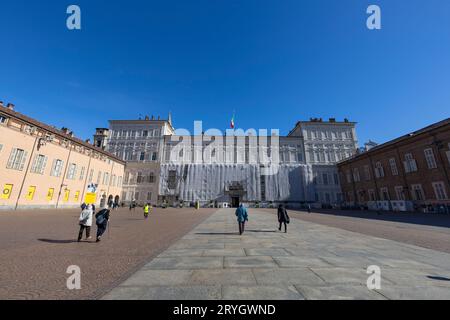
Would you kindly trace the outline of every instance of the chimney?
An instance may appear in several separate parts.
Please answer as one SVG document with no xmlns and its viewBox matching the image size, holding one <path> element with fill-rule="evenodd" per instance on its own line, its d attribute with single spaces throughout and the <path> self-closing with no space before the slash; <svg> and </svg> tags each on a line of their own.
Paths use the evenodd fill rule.
<svg viewBox="0 0 450 320">
<path fill-rule="evenodd" d="M 85 142 L 89 144 L 91 143 L 90 140 L 91 139 L 86 139 Z"/>
<path fill-rule="evenodd" d="M 158 116 L 158 120 L 160 120 L 160 116 Z"/>
<path fill-rule="evenodd" d="M 151 120 L 154 120 L 155 118 L 153 114 L 151 117 Z"/>
<path fill-rule="evenodd" d="M 7 106 L 8 109 L 14 111 L 14 109 L 15 105 L 11 103 L 8 103 Z"/>
<path fill-rule="evenodd" d="M 3 101 L 0 101 L 0 107 L 4 107 Z"/>
<path fill-rule="evenodd" d="M 62 130 L 61 131 L 65 134 L 69 134 L 70 130 L 68 128 L 64 127 L 60 129 Z"/>
<path fill-rule="evenodd" d="M 145 120 L 149 121 L 147 120 L 149 120 L 149 116 L 147 114 L 145 117 Z"/>
</svg>

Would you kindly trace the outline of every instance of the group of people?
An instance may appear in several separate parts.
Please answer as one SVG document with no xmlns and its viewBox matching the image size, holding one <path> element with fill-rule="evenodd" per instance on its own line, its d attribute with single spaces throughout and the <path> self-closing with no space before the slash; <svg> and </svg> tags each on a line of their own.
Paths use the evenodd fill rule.
<svg viewBox="0 0 450 320">
<path fill-rule="evenodd" d="M 237 209 L 235 213 L 236 214 L 239 227 L 239 234 L 242 235 L 245 231 L 245 225 L 247 221 L 248 223 L 248 212 L 246 208 L 245 208 L 242 203 Z M 287 226 L 290 222 L 290 218 L 285 207 L 281 204 L 280 204 L 278 208 L 277 214 L 278 218 L 279 226 L 278 230 L 281 231 L 282 229 L 283 224 L 285 233 L 287 233 Z"/>
<path fill-rule="evenodd" d="M 91 233 L 91 229 L 93 222 L 94 216 L 97 228 L 96 242 L 100 242 L 103 235 L 107 229 L 108 223 L 110 219 L 110 210 L 106 207 L 99 211 L 100 212 L 95 213 L 95 209 L 96 209 L 94 204 L 87 204 L 83 203 L 81 206 L 82 210 L 79 219 L 79 224 L 80 228 L 78 236 L 78 242 L 82 242 L 81 241 L 85 232 L 85 240 L 92 240 Z"/>
</svg>

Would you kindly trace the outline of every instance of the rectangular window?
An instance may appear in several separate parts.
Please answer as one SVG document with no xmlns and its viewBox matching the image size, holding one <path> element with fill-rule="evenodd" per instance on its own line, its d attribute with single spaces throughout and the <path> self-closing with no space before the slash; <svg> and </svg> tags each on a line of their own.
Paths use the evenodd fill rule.
<svg viewBox="0 0 450 320">
<path fill-rule="evenodd" d="M 53 162 L 51 173 L 51 176 L 58 177 L 60 177 L 62 172 L 64 161 L 57 159 L 56 158 Z"/>
<path fill-rule="evenodd" d="M 79 200 L 80 195 L 80 191 L 76 191 L 75 194 L 74 198 L 75 202 L 78 202 Z"/>
<path fill-rule="evenodd" d="M 406 199 L 403 186 L 396 186 L 395 189 L 396 196 L 397 200 L 404 200 L 402 201 L 406 200 Z"/>
<path fill-rule="evenodd" d="M 406 174 L 407 173 L 416 172 L 417 170 L 417 166 L 416 162 L 413 157 L 411 153 L 407 153 L 409 154 L 405 154 L 405 158 L 404 165 Z"/>
<path fill-rule="evenodd" d="M 94 169 L 91 169 L 89 175 L 88 181 L 89 183 L 93 182 Z"/>
<path fill-rule="evenodd" d="M 323 173 L 322 176 L 322 180 L 324 185 L 328 185 L 328 179 L 329 181 L 328 176 L 328 175 L 327 173 Z"/>
<path fill-rule="evenodd" d="M 105 171 L 103 178 L 103 185 L 108 185 L 109 183 L 109 173 L 106 173 Z"/>
<path fill-rule="evenodd" d="M 69 165 L 67 173 L 66 178 L 70 180 L 74 180 L 76 175 L 77 168 L 76 164 L 73 163 L 69 164 Z"/>
<path fill-rule="evenodd" d="M 6 116 L 0 115 L 0 124 L 6 124 L 6 123 L 8 119 L 9 118 L 4 117 Z"/>
<path fill-rule="evenodd" d="M 433 150 L 430 148 L 424 150 L 425 157 L 427 164 L 427 165 L 429 169 L 433 169 L 437 168 L 437 164 L 434 155 Z"/>
<path fill-rule="evenodd" d="M 376 197 L 375 192 L 373 189 L 369 189 L 368 192 L 370 202 L 371 201 L 376 201 Z"/>
<path fill-rule="evenodd" d="M 44 172 L 46 165 L 47 161 L 47 157 L 39 154 L 35 156 L 31 167 L 31 173 L 42 174 L 40 175 L 44 174 Z"/>
<path fill-rule="evenodd" d="M 84 178 L 85 172 L 85 168 L 84 165 L 81 169 L 79 180 L 83 180 Z"/>
<path fill-rule="evenodd" d="M 1 152 L 3 148 L 3 144 L 0 144 L 0 152 Z"/>
<path fill-rule="evenodd" d="M 353 171 L 353 177 L 355 182 L 359 182 L 360 180 L 360 175 L 359 170 L 358 168 L 354 168 Z"/>
<path fill-rule="evenodd" d="M 99 185 L 101 181 L 102 172 L 100 171 L 98 172 L 97 181 L 98 186 Z"/>
<path fill-rule="evenodd" d="M 389 193 L 388 188 L 384 187 L 382 188 L 380 188 L 380 192 L 382 199 L 382 200 L 387 201 L 391 200 L 390 199 L 390 197 Z"/>
<path fill-rule="evenodd" d="M 172 170 L 169 171 L 168 182 L 168 188 L 169 190 L 173 190 L 176 189 L 176 171 Z"/>
<path fill-rule="evenodd" d="M 380 178 L 384 177 L 384 169 L 381 163 L 382 162 L 377 162 L 375 165 L 375 174 L 376 178 Z"/>
<path fill-rule="evenodd" d="M 337 173 L 334 173 L 334 183 L 335 185 L 339 185 L 339 178 Z"/>
<path fill-rule="evenodd" d="M 368 181 L 371 179 L 370 167 L 369 165 L 365 165 L 364 168 L 364 172 L 365 180 Z"/>
<path fill-rule="evenodd" d="M 22 149 L 13 148 L 11 152 L 7 165 L 7 169 L 11 169 L 21 171 L 24 169 L 25 162 L 27 157 L 27 152 Z"/>
<path fill-rule="evenodd" d="M 348 171 L 347 169 L 346 174 L 347 183 L 351 183 L 352 182 L 351 177 L 351 173 L 349 169 Z"/>
<path fill-rule="evenodd" d="M 412 185 L 411 188 L 412 196 L 414 200 L 421 201 L 425 199 L 425 198 L 421 184 L 414 184 L 416 185 Z"/>
<path fill-rule="evenodd" d="M 151 201 L 152 199 L 152 194 L 153 193 L 149 192 L 147 194 L 147 201 Z"/>
<path fill-rule="evenodd" d="M 398 175 L 398 171 L 395 158 L 391 158 L 390 160 L 389 158 L 389 162 L 391 170 L 392 175 Z"/>
<path fill-rule="evenodd" d="M 448 199 L 444 183 L 442 182 L 436 182 L 432 183 L 435 194 L 437 200 L 446 200 Z"/>
<path fill-rule="evenodd" d="M 157 161 L 157 157 L 158 155 L 155 151 L 152 155 L 152 161 Z"/>
<path fill-rule="evenodd" d="M 145 159 L 145 152 L 141 152 L 140 155 L 139 159 L 141 160 L 139 161 L 144 161 Z"/>
</svg>

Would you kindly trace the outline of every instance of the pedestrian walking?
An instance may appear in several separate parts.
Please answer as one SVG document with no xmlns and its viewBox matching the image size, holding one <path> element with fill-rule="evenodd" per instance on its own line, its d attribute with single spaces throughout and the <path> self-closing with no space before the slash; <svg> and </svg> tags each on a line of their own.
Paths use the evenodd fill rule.
<svg viewBox="0 0 450 320">
<path fill-rule="evenodd" d="M 90 234 L 93 218 L 95 208 L 96 207 L 90 204 L 85 206 L 80 215 L 79 222 L 80 228 L 78 238 L 78 242 L 80 242 L 83 236 L 84 230 L 86 230 L 86 240 L 90 240 L 91 238 Z"/>
<path fill-rule="evenodd" d="M 309 204 L 307 204 L 307 209 L 308 213 L 311 213 L 311 205 Z"/>
<path fill-rule="evenodd" d="M 106 208 L 105 208 L 101 210 L 95 215 L 97 228 L 97 233 L 96 242 L 100 242 L 102 237 L 106 230 L 107 229 L 110 218 L 110 210 Z"/>
<path fill-rule="evenodd" d="M 290 222 L 290 219 L 286 209 L 285 208 L 281 203 L 278 208 L 278 215 L 279 227 L 279 231 L 281 231 L 283 223 L 284 225 L 285 233 L 287 233 L 287 224 L 291 223 Z"/>
<path fill-rule="evenodd" d="M 245 208 L 242 203 L 237 209 L 235 213 L 237 217 L 237 219 L 239 226 L 239 234 L 242 235 L 245 231 L 245 223 L 248 222 L 248 213 L 246 208 Z"/>
<path fill-rule="evenodd" d="M 149 204 L 145 204 L 143 208 L 144 212 L 144 218 L 147 220 L 148 219 L 150 207 Z"/>
</svg>

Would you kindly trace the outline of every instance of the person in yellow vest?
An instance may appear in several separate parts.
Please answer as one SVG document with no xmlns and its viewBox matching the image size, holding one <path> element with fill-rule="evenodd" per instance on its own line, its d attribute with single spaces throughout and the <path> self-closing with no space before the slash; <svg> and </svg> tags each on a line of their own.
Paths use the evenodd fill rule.
<svg viewBox="0 0 450 320">
<path fill-rule="evenodd" d="M 145 219 L 148 219 L 150 207 L 149 204 L 145 204 L 144 207 L 144 215 Z"/>
</svg>

